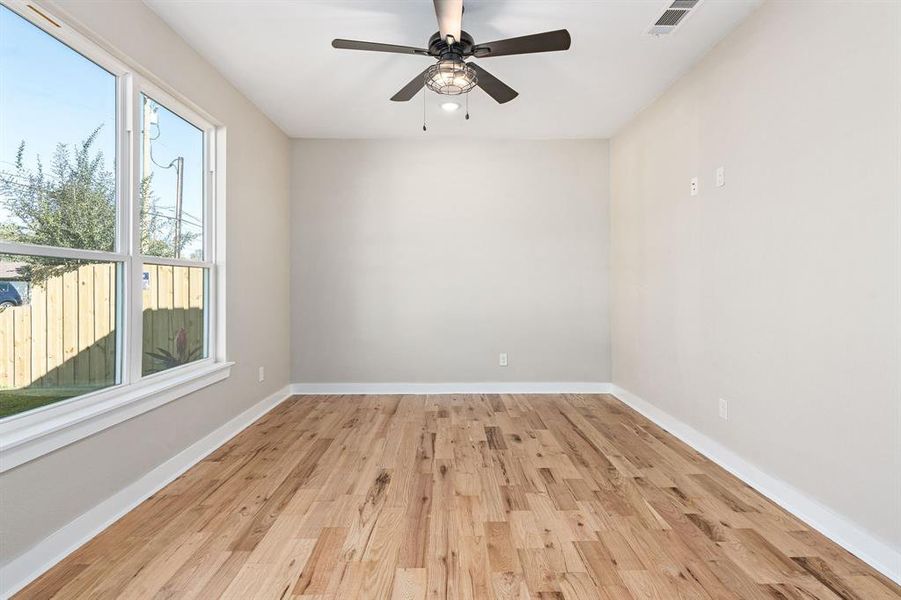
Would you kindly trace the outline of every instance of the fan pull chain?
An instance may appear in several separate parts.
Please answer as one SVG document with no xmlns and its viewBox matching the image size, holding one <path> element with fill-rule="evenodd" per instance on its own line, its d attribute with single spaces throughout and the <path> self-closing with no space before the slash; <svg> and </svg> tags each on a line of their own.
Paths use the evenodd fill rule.
<svg viewBox="0 0 901 600">
<path fill-rule="evenodd" d="M 423 126 L 422 128 L 425 133 L 427 131 L 426 120 L 426 92 L 424 88 L 423 91 Z"/>
<path fill-rule="evenodd" d="M 466 110 L 465 119 L 468 120 L 470 119 L 469 108 L 469 96 L 470 92 L 467 92 L 465 102 L 466 100 Z"/>
</svg>

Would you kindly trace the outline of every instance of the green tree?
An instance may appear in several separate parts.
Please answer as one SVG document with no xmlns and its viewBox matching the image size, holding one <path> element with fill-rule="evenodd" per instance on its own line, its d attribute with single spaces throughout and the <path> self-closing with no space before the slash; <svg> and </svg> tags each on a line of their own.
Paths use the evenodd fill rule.
<svg viewBox="0 0 901 600">
<path fill-rule="evenodd" d="M 97 127 L 83 142 L 71 148 L 66 144 L 58 143 L 48 172 L 38 155 L 33 168 L 27 166 L 25 160 L 26 143 L 21 141 L 12 171 L 0 171 L 0 203 L 11 218 L 0 225 L 0 239 L 23 243 L 57 247 L 113 251 L 115 247 L 116 217 L 116 184 L 114 174 L 105 168 L 103 152 L 94 148 L 101 128 Z M 141 230 L 141 245 L 143 254 L 168 257 L 177 256 L 195 236 L 181 236 L 178 249 L 174 247 L 174 218 L 162 215 L 158 209 L 158 199 L 152 190 L 152 175 L 144 178 L 140 184 Z M 82 261 L 26 256 L 14 259 L 27 265 L 19 271 L 21 275 L 36 285 L 50 278 L 78 268 Z"/>
<path fill-rule="evenodd" d="M 152 174 L 142 178 L 140 189 L 141 246 L 143 255 L 174 258 L 182 256 L 182 251 L 199 235 L 193 232 L 182 233 L 176 248 L 175 237 L 175 217 L 163 214 L 159 209 L 159 199 L 154 193 L 152 185 Z"/>
<path fill-rule="evenodd" d="M 91 152 L 101 128 L 97 128 L 80 144 L 73 149 L 64 144 L 58 144 L 48 172 L 38 156 L 34 169 L 25 165 L 25 141 L 19 146 L 13 171 L 0 173 L 0 202 L 13 219 L 5 223 L 0 234 L 10 241 L 40 245 L 110 251 L 114 249 L 116 209 L 115 198 L 115 179 L 104 167 L 102 151 Z M 26 266 L 22 275 L 38 284 L 57 274 L 77 268 L 78 262 L 36 257 L 24 257 Z"/>
<path fill-rule="evenodd" d="M 167 235 L 166 228 L 167 220 L 161 217 L 157 210 L 157 199 L 152 190 L 152 175 L 148 175 L 142 179 L 140 187 L 141 201 L 140 205 L 141 235 L 141 243 L 142 253 L 146 255 L 169 257 L 175 256 L 173 245 L 168 238 L 174 237 L 174 232 Z"/>
</svg>

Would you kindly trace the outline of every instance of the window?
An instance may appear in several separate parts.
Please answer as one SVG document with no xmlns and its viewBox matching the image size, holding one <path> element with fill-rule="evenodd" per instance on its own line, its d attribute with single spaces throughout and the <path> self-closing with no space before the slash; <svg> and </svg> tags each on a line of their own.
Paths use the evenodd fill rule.
<svg viewBox="0 0 901 600">
<path fill-rule="evenodd" d="M 183 258 L 200 261 L 204 259 L 204 180 L 204 132 L 143 93 L 141 97 L 142 133 L 141 166 L 141 234 L 143 254 L 149 256 Z"/>
<path fill-rule="evenodd" d="M 116 250 L 117 188 L 115 178 L 117 151 L 117 77 L 4 7 L 0 6 L 0 71 L 3 81 L 0 87 L 0 171 L 2 175 L 0 214 L 0 240 L 54 247 L 112 252 Z"/>
<path fill-rule="evenodd" d="M 206 358 L 207 354 L 205 308 L 208 303 L 208 270 L 205 266 L 205 237 L 204 132 L 146 94 L 141 94 L 141 150 L 140 209 L 141 251 L 145 258 L 142 276 L 143 326 L 143 351 L 142 374 L 146 375 Z M 178 263 L 157 262 L 159 258 L 177 259 Z"/>
<path fill-rule="evenodd" d="M 142 374 L 146 375 L 206 358 L 208 354 L 206 339 L 206 309 L 208 290 L 207 270 L 202 268 L 145 263 L 143 271 L 142 311 L 143 347 Z"/>
<path fill-rule="evenodd" d="M 119 301 L 121 285 L 122 263 L 16 255 L 0 255 L 0 272 L 16 279 L 0 284 L 4 307 L 0 311 L 0 418 L 115 385 L 119 380 Z"/>
<path fill-rule="evenodd" d="M 22 4 L 0 5 L 0 413 L 0 435 L 17 427 L 39 423 L 38 417 L 68 414 L 80 405 L 96 407 L 150 389 L 169 389 L 171 383 L 200 377 L 224 364 L 216 338 L 216 289 L 220 279 L 216 259 L 216 128 L 183 103 L 69 29 Z"/>
</svg>

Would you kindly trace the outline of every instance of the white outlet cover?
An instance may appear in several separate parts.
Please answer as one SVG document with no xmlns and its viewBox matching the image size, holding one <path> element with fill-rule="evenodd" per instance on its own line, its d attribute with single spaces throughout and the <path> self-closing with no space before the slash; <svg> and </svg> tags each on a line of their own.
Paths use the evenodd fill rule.
<svg viewBox="0 0 901 600">
<path fill-rule="evenodd" d="M 726 400 L 721 398 L 719 401 L 719 417 L 725 420 L 728 420 L 728 404 Z"/>
<path fill-rule="evenodd" d="M 500 353 L 499 356 L 499 366 L 506 367 L 508 364 L 508 358 L 506 353 Z"/>
<path fill-rule="evenodd" d="M 693 177 L 690 181 L 690 196 L 697 196 L 698 192 L 699 182 L 698 177 Z"/>
<path fill-rule="evenodd" d="M 716 169 L 716 187 L 723 187 L 725 184 L 725 178 L 724 167 L 720 167 Z"/>
<path fill-rule="evenodd" d="M 260 368 L 259 366 L 258 377 L 258 381 L 262 383 L 265 379 L 265 368 L 261 366 Z"/>
</svg>

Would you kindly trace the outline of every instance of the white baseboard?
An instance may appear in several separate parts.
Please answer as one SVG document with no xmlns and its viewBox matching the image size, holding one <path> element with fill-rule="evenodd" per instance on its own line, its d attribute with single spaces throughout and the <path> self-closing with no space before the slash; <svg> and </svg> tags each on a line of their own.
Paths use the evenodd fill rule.
<svg viewBox="0 0 901 600">
<path fill-rule="evenodd" d="M 0 568 L 0 599 L 8 598 L 165 486 L 290 396 L 290 386 L 286 386 L 243 412 L 178 454 L 152 470 L 136 481 L 78 517 L 21 555 Z"/>
<path fill-rule="evenodd" d="M 505 394 L 515 393 L 528 394 L 583 393 L 610 393 L 612 387 L 610 383 L 597 382 L 475 382 L 473 383 L 294 383 L 291 387 L 292 394 L 299 395 L 368 395 L 401 394 Z"/>
<path fill-rule="evenodd" d="M 791 485 L 766 473 L 716 441 L 630 392 L 613 384 L 611 393 L 626 404 L 675 436 L 755 489 L 889 578 L 901 585 L 901 550 L 875 537 L 846 517 L 825 506 Z"/>
<path fill-rule="evenodd" d="M 23 554 L 0 568 L 0 598 L 5 600 L 162 488 L 287 398 L 296 394 L 427 394 L 474 393 L 610 393 L 736 476 L 891 579 L 901 584 L 901 551 L 876 538 L 845 517 L 828 508 L 787 483 L 769 475 L 710 438 L 633 394 L 613 384 L 584 382 L 552 383 L 461 383 L 431 384 L 402 383 L 348 384 L 320 384 L 298 383 L 288 386 L 264 399 L 106 500 L 80 516 Z"/>
</svg>

